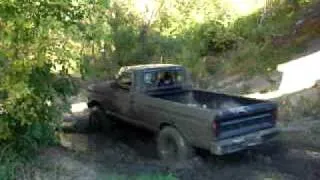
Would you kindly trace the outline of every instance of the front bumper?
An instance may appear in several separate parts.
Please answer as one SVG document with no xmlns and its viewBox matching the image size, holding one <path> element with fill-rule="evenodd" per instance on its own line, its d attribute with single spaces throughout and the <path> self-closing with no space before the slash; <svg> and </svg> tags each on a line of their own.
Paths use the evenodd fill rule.
<svg viewBox="0 0 320 180">
<path fill-rule="evenodd" d="M 217 155 L 221 155 L 228 154 L 246 149 L 250 147 L 258 145 L 263 143 L 271 139 L 277 135 L 280 132 L 278 128 L 273 128 L 269 129 L 263 130 L 256 132 L 241 136 L 213 142 L 212 143 L 210 147 L 210 152 L 213 154 Z"/>
</svg>

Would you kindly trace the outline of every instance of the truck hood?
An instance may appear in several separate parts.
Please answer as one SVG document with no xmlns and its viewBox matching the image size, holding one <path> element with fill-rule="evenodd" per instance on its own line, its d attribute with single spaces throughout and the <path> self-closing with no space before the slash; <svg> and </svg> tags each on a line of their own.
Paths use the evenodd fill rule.
<svg viewBox="0 0 320 180">
<path fill-rule="evenodd" d="M 100 92 L 104 92 L 105 90 L 110 88 L 110 84 L 114 82 L 115 81 L 104 81 L 102 82 L 89 85 L 87 89 L 88 89 L 88 91 Z"/>
</svg>

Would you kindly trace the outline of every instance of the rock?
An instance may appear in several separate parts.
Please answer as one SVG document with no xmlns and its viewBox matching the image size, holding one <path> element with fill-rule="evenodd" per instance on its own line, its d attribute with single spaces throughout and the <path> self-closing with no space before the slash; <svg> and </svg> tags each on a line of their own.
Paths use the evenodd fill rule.
<svg viewBox="0 0 320 180">
<path fill-rule="evenodd" d="M 282 78 L 282 73 L 277 71 L 274 71 L 268 74 L 268 78 L 269 82 L 273 85 L 272 86 L 269 90 L 276 91 L 274 90 L 278 90 L 281 84 Z"/>
<path fill-rule="evenodd" d="M 277 71 L 275 71 L 271 72 L 268 76 L 270 81 L 280 83 L 282 78 L 282 73 Z"/>
<path fill-rule="evenodd" d="M 300 19 L 302 20 L 298 20 L 295 24 L 295 25 L 299 25 L 303 23 L 304 21 L 304 19 Z"/>
<path fill-rule="evenodd" d="M 307 52 L 305 52 L 310 54 L 311 53 L 317 52 L 320 48 L 320 38 L 316 38 L 307 43 Z"/>
<path fill-rule="evenodd" d="M 222 87 L 228 84 L 229 84 L 240 81 L 241 77 L 240 75 L 233 75 L 235 76 L 231 76 L 224 79 L 218 82 L 217 85 L 220 87 Z"/>
<path fill-rule="evenodd" d="M 233 94 L 237 95 L 235 94 L 240 94 L 241 90 L 241 87 L 233 86 L 229 86 L 227 87 L 226 87 L 222 89 L 216 90 L 218 92 L 228 94 Z"/>
<path fill-rule="evenodd" d="M 301 118 L 306 119 L 305 117 L 313 117 L 318 115 L 320 110 L 319 108 L 320 100 L 320 88 L 309 88 L 311 89 L 306 89 L 299 92 L 287 95 L 282 97 L 276 100 L 279 102 L 279 119 L 283 121 L 286 121 L 301 120 Z"/>
<path fill-rule="evenodd" d="M 300 22 L 296 24 L 295 30 L 298 35 L 301 35 L 305 33 L 310 33 L 310 30 L 314 30 L 314 32 L 319 32 L 320 24 L 320 13 L 318 12 L 314 13 L 311 14 L 307 16 L 309 17 L 305 17 L 303 21 L 297 21 Z"/>
<path fill-rule="evenodd" d="M 259 92 L 267 90 L 265 89 L 270 89 L 272 86 L 270 82 L 265 78 L 260 76 L 257 76 L 255 77 L 247 83 L 248 90 L 251 92 Z"/>
<path fill-rule="evenodd" d="M 288 100 L 291 105 L 292 106 L 296 107 L 301 105 L 301 101 L 305 101 L 305 103 L 313 104 L 320 100 L 320 96 L 319 89 L 315 88 L 310 88 L 294 94 L 288 96 Z"/>
</svg>

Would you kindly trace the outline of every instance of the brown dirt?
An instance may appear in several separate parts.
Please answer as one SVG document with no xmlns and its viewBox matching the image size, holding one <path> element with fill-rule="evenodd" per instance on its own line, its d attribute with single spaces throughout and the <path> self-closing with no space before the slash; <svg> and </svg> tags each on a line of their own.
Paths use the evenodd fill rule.
<svg viewBox="0 0 320 180">
<path fill-rule="evenodd" d="M 117 179 L 118 175 L 126 175 L 126 177 L 131 177 L 139 175 L 154 174 L 172 174 L 179 179 L 188 180 L 201 179 L 205 180 L 220 179 L 250 179 L 254 180 L 259 179 L 308 179 L 313 180 L 320 179 L 320 149 L 310 145 L 304 136 L 308 136 L 310 134 L 293 132 L 285 132 L 275 140 L 259 147 L 238 153 L 222 156 L 214 156 L 203 150 L 197 150 L 197 156 L 187 161 L 171 164 L 167 164 L 158 160 L 156 153 L 155 135 L 151 133 L 138 128 L 133 127 L 123 123 L 117 123 L 112 130 L 104 133 L 80 134 L 75 133 L 67 134 L 62 134 L 62 139 L 64 143 L 65 147 L 53 147 L 42 151 L 38 157 L 43 163 L 37 168 L 38 176 L 47 179 L 77 179 L 81 180 L 98 179 Z M 54 167 L 53 170 L 48 170 L 48 167 Z M 59 177 L 57 178 L 47 178 L 49 177 Z"/>
</svg>

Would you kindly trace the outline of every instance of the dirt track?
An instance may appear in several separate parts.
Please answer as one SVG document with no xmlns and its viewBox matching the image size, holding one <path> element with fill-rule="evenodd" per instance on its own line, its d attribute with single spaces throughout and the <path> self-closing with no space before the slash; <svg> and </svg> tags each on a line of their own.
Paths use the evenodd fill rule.
<svg viewBox="0 0 320 180">
<path fill-rule="evenodd" d="M 231 155 L 221 156 L 214 156 L 203 150 L 198 150 L 197 155 L 193 159 L 183 162 L 171 164 L 166 164 L 158 160 L 156 154 L 155 135 L 140 129 L 119 122 L 111 131 L 103 133 L 79 134 L 62 134 L 63 144 L 68 148 L 58 147 L 45 150 L 40 157 L 46 161 L 64 168 L 62 175 L 63 179 L 110 179 L 110 174 L 132 176 L 144 174 L 172 174 L 180 179 L 192 180 L 195 179 L 207 180 L 218 179 L 250 179 L 254 180 L 259 179 L 320 179 L 320 149 L 311 145 L 306 142 L 299 143 L 294 140 L 295 136 L 306 135 L 295 132 L 291 134 L 285 133 L 274 141 L 256 148 Z"/>
</svg>

